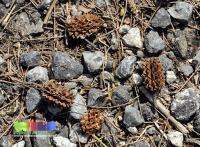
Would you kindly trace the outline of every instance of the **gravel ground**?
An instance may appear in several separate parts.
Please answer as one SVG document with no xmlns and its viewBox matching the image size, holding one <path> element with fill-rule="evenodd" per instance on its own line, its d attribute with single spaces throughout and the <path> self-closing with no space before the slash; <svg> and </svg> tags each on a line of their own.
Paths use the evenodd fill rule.
<svg viewBox="0 0 200 147">
<path fill-rule="evenodd" d="M 0 0 L 0 133 L 0 147 L 47 147 L 51 146 L 60 147 L 94 147 L 98 146 L 107 147 L 196 147 L 200 146 L 200 0 L 77 0 L 73 1 L 63 0 Z M 14 136 L 13 124 L 17 121 L 32 121 L 30 120 L 51 121 L 56 122 L 57 130 L 54 136 Z"/>
</svg>

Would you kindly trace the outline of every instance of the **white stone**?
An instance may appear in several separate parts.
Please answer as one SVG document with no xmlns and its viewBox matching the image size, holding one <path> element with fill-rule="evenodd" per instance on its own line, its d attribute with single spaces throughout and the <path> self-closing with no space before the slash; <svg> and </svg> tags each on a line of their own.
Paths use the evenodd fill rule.
<svg viewBox="0 0 200 147">
<path fill-rule="evenodd" d="M 167 135 L 167 136 L 169 140 L 172 144 L 173 145 L 177 147 L 182 147 L 183 145 L 183 134 L 181 132 L 175 131 L 170 131 Z"/>
<path fill-rule="evenodd" d="M 67 138 L 65 138 L 61 136 L 55 136 L 57 137 L 53 137 L 53 141 L 56 146 L 57 147 L 76 147 L 78 146 L 74 143 L 71 143 L 69 139 Z"/>
<path fill-rule="evenodd" d="M 142 78 L 139 74 L 135 73 L 132 75 L 132 76 L 134 83 L 134 84 L 139 85 L 142 83 Z"/>
<path fill-rule="evenodd" d="M 24 147 L 25 145 L 25 141 L 21 141 L 17 143 L 13 145 L 11 146 L 13 147 Z"/>
<path fill-rule="evenodd" d="M 170 84 L 174 82 L 177 78 L 174 72 L 172 71 L 167 71 L 166 74 L 166 80 L 168 84 Z"/>
<path fill-rule="evenodd" d="M 131 47 L 142 48 L 143 46 L 142 37 L 141 39 L 140 29 L 138 28 L 131 28 L 126 35 L 124 35 L 122 39 L 124 44 L 129 47 Z"/>
<path fill-rule="evenodd" d="M 33 82 L 40 81 L 44 82 L 49 80 L 48 74 L 48 70 L 46 68 L 39 66 L 36 67 L 32 69 L 27 72 L 27 81 L 29 82 Z"/>
</svg>

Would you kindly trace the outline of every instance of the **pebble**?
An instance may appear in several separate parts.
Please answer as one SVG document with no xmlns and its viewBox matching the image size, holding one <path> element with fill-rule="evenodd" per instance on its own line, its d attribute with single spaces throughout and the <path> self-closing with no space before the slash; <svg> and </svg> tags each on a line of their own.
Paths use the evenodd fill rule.
<svg viewBox="0 0 200 147">
<path fill-rule="evenodd" d="M 165 71 L 172 70 L 174 69 L 174 65 L 172 64 L 174 64 L 172 60 L 168 58 L 165 54 L 163 54 L 159 56 L 159 59 L 160 61 L 163 65 Z"/>
<path fill-rule="evenodd" d="M 83 144 L 87 143 L 88 139 L 89 139 L 89 135 L 83 132 L 81 128 L 80 129 L 80 125 L 81 124 L 77 123 L 73 125 L 70 131 L 69 137 L 71 142 L 75 143 L 80 142 L 81 143 L 85 143 Z"/>
<path fill-rule="evenodd" d="M 0 93 L 0 107 L 4 102 L 5 101 L 7 100 L 7 97 L 4 95 Z"/>
<path fill-rule="evenodd" d="M 105 99 L 105 97 L 103 93 L 100 89 L 92 88 L 91 88 L 88 94 L 88 99 L 87 104 L 90 106 L 101 106 L 103 103 Z"/>
<path fill-rule="evenodd" d="M 35 136 L 37 137 L 33 137 L 32 140 L 32 142 L 34 147 L 50 147 L 51 145 L 50 138 L 46 136 L 42 137 L 41 136 L 39 137 Z"/>
<path fill-rule="evenodd" d="M 113 31 L 111 34 L 111 37 L 112 35 L 110 43 L 111 45 L 111 49 L 114 51 L 118 49 L 120 41 L 117 37 L 115 33 Z"/>
<path fill-rule="evenodd" d="M 176 81 L 177 78 L 174 72 L 175 71 L 166 71 L 166 81 L 168 84 L 172 84 L 175 80 Z"/>
<path fill-rule="evenodd" d="M 104 8 L 108 6 L 106 5 L 110 6 L 108 5 L 112 5 L 111 4 L 110 0 L 96 0 L 96 6 L 99 8 Z"/>
<path fill-rule="evenodd" d="M 183 91 L 176 94 L 174 99 L 173 100 L 171 104 L 171 113 L 177 120 L 184 121 L 188 121 L 191 117 L 192 116 L 197 112 L 199 108 L 199 104 L 198 101 L 200 98 L 195 89 L 193 88 L 189 88 L 184 90 Z"/>
<path fill-rule="evenodd" d="M 82 64 L 77 61 L 76 61 L 72 58 L 66 53 L 58 51 L 53 55 L 53 59 L 52 68 L 53 74 L 56 80 L 68 80 L 79 77 L 83 72 L 83 68 Z"/>
<path fill-rule="evenodd" d="M 163 8 L 162 8 L 158 10 L 153 18 L 151 22 L 151 25 L 154 27 L 160 27 L 164 29 L 165 28 L 171 24 L 171 21 L 169 13 Z"/>
<path fill-rule="evenodd" d="M 151 53 L 157 53 L 162 51 L 165 47 L 165 43 L 162 39 L 157 32 L 152 30 L 153 31 L 151 31 L 146 35 L 144 40 L 145 46 L 148 52 Z"/>
<path fill-rule="evenodd" d="M 8 9 L 1 3 L 0 4 L 0 17 L 3 18 L 3 16 L 7 13 Z"/>
<path fill-rule="evenodd" d="M 19 32 L 22 36 L 27 35 L 41 33 L 44 31 L 43 28 L 43 22 L 41 18 L 40 19 L 40 14 L 37 12 L 30 12 L 31 18 L 34 19 L 34 23 L 29 20 L 29 17 L 27 13 L 26 12 L 23 12 L 19 13 L 19 14 L 15 16 L 15 19 L 14 17 L 12 24 L 13 22 L 12 26 L 15 30 Z M 37 15 L 37 20 L 32 16 Z"/>
<path fill-rule="evenodd" d="M 125 109 L 123 120 L 124 125 L 125 123 L 126 128 L 132 127 L 136 127 L 142 124 L 143 122 L 144 124 L 144 120 L 143 118 L 140 114 L 139 110 L 134 107 L 129 105 L 130 106 L 126 106 Z"/>
<path fill-rule="evenodd" d="M 100 77 L 101 75 L 102 81 L 103 79 L 105 83 L 109 83 L 114 81 L 114 77 L 110 72 L 106 71 L 102 71 Z"/>
<path fill-rule="evenodd" d="M 23 140 L 19 142 L 11 146 L 14 147 L 25 147 L 25 141 Z"/>
<path fill-rule="evenodd" d="M 126 103 L 131 99 L 130 95 L 128 91 L 128 88 L 125 86 L 120 85 L 117 87 L 116 88 L 113 93 L 112 98 L 112 103 L 115 105 L 120 105 Z"/>
<path fill-rule="evenodd" d="M 64 86 L 70 89 L 73 89 L 77 87 L 77 83 L 75 82 L 67 82 L 63 85 L 66 85 Z"/>
<path fill-rule="evenodd" d="M 116 70 L 116 76 L 120 79 L 124 79 L 129 78 L 132 74 L 134 70 L 134 64 L 136 61 L 136 57 L 134 56 L 130 56 L 126 57 L 121 61 Z"/>
<path fill-rule="evenodd" d="M 87 69 L 90 73 L 95 73 L 99 71 L 102 66 L 104 62 L 104 53 L 100 51 L 91 52 L 89 51 L 84 51 L 82 55 L 83 55 L 83 57 L 84 63 Z"/>
<path fill-rule="evenodd" d="M 2 136 L 2 138 L 0 140 L 0 147 L 6 147 L 10 146 L 9 140 L 8 136 Z"/>
<path fill-rule="evenodd" d="M 182 147 L 183 145 L 183 134 L 180 132 L 173 130 L 171 131 L 169 131 L 167 135 L 167 137 L 173 146 L 178 147 Z"/>
<path fill-rule="evenodd" d="M 27 81 L 30 82 L 39 82 L 37 81 L 41 82 L 44 82 L 49 80 L 48 74 L 48 70 L 45 68 L 40 66 L 36 66 L 38 67 L 35 67 L 27 72 Z"/>
<path fill-rule="evenodd" d="M 180 22 L 187 23 L 190 19 L 192 15 L 193 7 L 191 4 L 184 2 L 179 2 L 181 1 L 177 2 L 174 5 L 168 9 L 169 14 L 174 18 L 180 21 Z"/>
<path fill-rule="evenodd" d="M 197 113 L 194 119 L 193 126 L 194 130 L 199 133 L 200 133 L 200 112 L 197 112 Z"/>
<path fill-rule="evenodd" d="M 26 97 L 26 101 L 25 101 L 28 114 L 29 113 L 32 113 L 35 109 L 36 111 L 36 109 L 41 101 L 41 97 L 39 91 L 33 88 L 30 88 L 27 92 Z"/>
<path fill-rule="evenodd" d="M 138 50 L 137 53 L 137 57 L 142 58 L 144 57 L 144 55 L 143 51 Z"/>
<path fill-rule="evenodd" d="M 133 75 L 132 73 L 132 78 L 135 85 L 141 85 L 143 80 L 143 79 L 138 73 L 134 73 Z"/>
<path fill-rule="evenodd" d="M 60 133 L 58 135 L 63 137 L 68 138 L 69 134 L 69 130 L 68 126 L 64 125 L 66 126 L 64 126 L 60 129 Z"/>
<path fill-rule="evenodd" d="M 138 133 L 138 129 L 135 127 L 130 127 L 126 129 L 132 134 L 135 135 Z"/>
<path fill-rule="evenodd" d="M 159 116 L 156 110 L 152 107 L 150 103 L 146 102 L 148 103 L 145 103 L 141 104 L 141 111 L 143 116 L 146 121 L 153 121 L 159 118 Z"/>
<path fill-rule="evenodd" d="M 26 53 L 25 53 L 21 55 L 20 62 L 21 65 L 27 68 L 30 68 L 40 65 L 41 59 L 41 54 L 37 51 L 31 51 Z"/>
<path fill-rule="evenodd" d="M 71 107 L 70 116 L 77 120 L 79 120 L 83 114 L 85 114 L 87 111 L 86 100 L 80 95 L 78 93 L 75 97 L 74 101 Z"/>
<path fill-rule="evenodd" d="M 123 42 L 126 46 L 131 47 L 141 48 L 143 47 L 143 43 L 141 35 L 140 30 L 139 28 L 131 28 L 128 32 L 128 33 L 123 36 L 122 39 Z"/>
<path fill-rule="evenodd" d="M 180 67 L 179 68 L 182 73 L 187 77 L 191 75 L 194 71 L 191 65 L 187 64 L 188 63 L 184 64 L 185 63 L 180 63 Z"/>
<path fill-rule="evenodd" d="M 53 141 L 56 146 L 57 147 L 77 147 L 77 146 L 75 143 L 71 143 L 69 139 L 61 136 L 55 136 L 54 138 L 53 136 Z"/>
<path fill-rule="evenodd" d="M 129 147 L 150 147 L 150 144 L 144 141 L 138 141 L 128 146 Z"/>
<path fill-rule="evenodd" d="M 5 72 L 7 68 L 7 64 L 5 60 L 0 56 L 0 73 L 4 73 Z"/>
<path fill-rule="evenodd" d="M 122 25 L 119 29 L 119 33 L 122 34 L 127 34 L 128 32 L 131 28 L 129 25 Z"/>
<path fill-rule="evenodd" d="M 149 102 L 153 103 L 156 96 L 156 94 L 151 92 L 144 87 L 145 86 L 140 86 L 139 89 L 142 93 L 143 95 L 144 93 L 144 95 L 149 101 Z"/>
<path fill-rule="evenodd" d="M 85 86 L 91 85 L 94 79 L 89 75 L 82 75 L 77 79 L 76 80 L 76 81 L 81 83 L 84 87 Z"/>
</svg>

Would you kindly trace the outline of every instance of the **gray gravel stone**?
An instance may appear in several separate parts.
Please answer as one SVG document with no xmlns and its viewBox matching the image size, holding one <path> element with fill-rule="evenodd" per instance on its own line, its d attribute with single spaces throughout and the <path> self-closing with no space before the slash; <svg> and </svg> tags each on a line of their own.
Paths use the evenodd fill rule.
<svg viewBox="0 0 200 147">
<path fill-rule="evenodd" d="M 120 41 L 117 37 L 117 35 L 113 32 L 112 31 L 111 36 L 112 36 L 110 41 L 111 47 L 111 48 L 113 51 L 118 49 L 120 42 Z"/>
<path fill-rule="evenodd" d="M 61 136 L 55 136 L 54 138 L 53 136 L 53 141 L 56 146 L 57 147 L 77 147 L 77 146 L 75 143 L 71 143 L 69 139 Z"/>
<path fill-rule="evenodd" d="M 189 21 L 192 15 L 193 7 L 191 4 L 184 2 L 179 2 L 181 1 L 177 2 L 173 5 L 173 6 L 168 9 L 169 14 L 174 18 L 182 22 L 184 22 L 184 23 Z"/>
<path fill-rule="evenodd" d="M 80 129 L 80 125 L 81 124 L 77 123 L 73 125 L 70 131 L 69 138 L 71 142 L 75 143 L 79 142 L 82 143 L 87 143 L 88 139 L 89 139 L 89 135 L 84 133 L 83 132 L 81 128 Z"/>
<path fill-rule="evenodd" d="M 126 57 L 121 61 L 116 70 L 116 76 L 121 79 L 124 79 L 130 77 L 132 75 L 134 68 L 134 64 L 136 61 L 136 57 L 134 56 L 130 56 Z"/>
<path fill-rule="evenodd" d="M 66 126 L 64 126 L 60 129 L 60 133 L 57 135 L 67 138 L 69 137 L 69 130 L 68 126 L 64 125 Z"/>
<path fill-rule="evenodd" d="M 134 73 L 133 75 L 132 73 L 132 77 L 134 84 L 139 85 L 141 85 L 143 80 L 143 79 L 138 73 Z"/>
<path fill-rule="evenodd" d="M 138 133 L 138 129 L 135 127 L 130 127 L 126 129 L 132 134 L 135 135 Z"/>
<path fill-rule="evenodd" d="M 100 77 L 101 75 L 101 79 L 104 80 L 105 83 L 109 83 L 114 81 L 114 77 L 110 72 L 106 71 L 102 71 Z"/>
<path fill-rule="evenodd" d="M 81 95 L 77 94 L 75 97 L 74 101 L 71 107 L 70 116 L 77 120 L 79 120 L 83 114 L 85 114 L 87 112 L 86 101 Z"/>
<path fill-rule="evenodd" d="M 0 56 L 0 73 L 4 73 L 5 72 L 7 68 L 7 64 L 5 60 Z"/>
<path fill-rule="evenodd" d="M 110 0 L 96 0 L 96 6 L 100 8 L 108 7 L 107 6 L 107 5 L 110 6 L 108 5 L 112 5 L 111 4 Z"/>
<path fill-rule="evenodd" d="M 151 103 L 153 103 L 155 98 L 156 98 L 156 94 L 151 92 L 144 87 L 145 86 L 140 86 L 139 88 L 140 90 Z"/>
<path fill-rule="evenodd" d="M 151 53 L 157 53 L 161 51 L 165 48 L 165 43 L 162 39 L 157 32 L 152 30 L 153 31 L 151 31 L 146 35 L 144 40 L 145 46 L 148 52 Z"/>
<path fill-rule="evenodd" d="M 197 113 L 194 119 L 193 126 L 195 131 L 199 133 L 200 133 L 200 111 L 198 112 Z"/>
<path fill-rule="evenodd" d="M 129 147 L 150 147 L 150 144 L 144 141 L 138 141 L 128 146 Z"/>
<path fill-rule="evenodd" d="M 173 61 L 170 59 L 164 54 L 160 56 L 159 57 L 160 62 L 164 65 L 163 66 L 165 71 L 169 70 L 173 70 L 174 68 Z"/>
<path fill-rule="evenodd" d="M 77 83 L 75 82 L 67 82 L 63 85 L 66 85 L 64 86 L 70 89 L 73 89 L 77 87 Z"/>
<path fill-rule="evenodd" d="M 139 58 L 143 58 L 144 56 L 144 55 L 143 51 L 139 51 L 141 50 L 137 51 L 137 55 Z"/>
<path fill-rule="evenodd" d="M 2 105 L 7 98 L 6 96 L 0 93 L 0 107 Z"/>
<path fill-rule="evenodd" d="M 94 79 L 89 75 L 82 75 L 77 79 L 75 80 L 78 82 L 79 82 L 84 86 L 92 85 L 90 84 L 92 83 Z"/>
<path fill-rule="evenodd" d="M 33 142 L 32 140 L 33 144 L 33 146 L 36 147 L 50 147 L 51 145 L 50 138 L 46 136 L 44 137 L 40 137 L 42 136 L 38 137 L 37 136 L 32 138 Z"/>
<path fill-rule="evenodd" d="M 38 106 L 41 101 L 41 97 L 39 91 L 33 88 L 31 88 L 27 91 L 26 98 L 26 105 L 27 111 L 28 113 L 32 113 Z"/>
<path fill-rule="evenodd" d="M 0 147 L 6 147 L 10 146 L 10 145 L 9 141 L 8 136 L 3 136 L 0 140 Z"/>
<path fill-rule="evenodd" d="M 183 145 L 183 134 L 182 133 L 177 131 L 172 130 L 168 132 L 167 137 L 173 146 L 174 145 L 176 147 L 182 147 Z"/>
<path fill-rule="evenodd" d="M 101 106 L 103 103 L 105 99 L 105 97 L 103 93 L 100 89 L 92 88 L 91 88 L 88 94 L 88 99 L 87 104 L 90 106 Z"/>
<path fill-rule="evenodd" d="M 179 68 L 182 73 L 187 77 L 190 76 L 193 72 L 194 71 L 191 65 L 182 63 L 180 63 L 180 67 Z"/>
<path fill-rule="evenodd" d="M 8 10 L 1 2 L 0 4 L 0 15 L 1 19 L 7 12 Z"/>
<path fill-rule="evenodd" d="M 52 104 L 48 104 L 47 108 L 48 112 L 49 112 L 53 115 L 55 116 L 59 114 L 61 111 L 62 113 L 62 109 L 61 109 L 56 105 Z"/>
<path fill-rule="evenodd" d="M 37 51 L 32 51 L 25 53 L 21 55 L 20 62 L 21 65 L 27 68 L 30 67 L 30 68 L 40 65 L 41 58 L 41 54 Z"/>
<path fill-rule="evenodd" d="M 120 34 L 124 34 L 128 33 L 128 31 L 132 28 L 128 25 L 123 25 L 119 28 L 119 32 Z"/>
<path fill-rule="evenodd" d="M 151 22 L 151 25 L 154 27 L 160 27 L 164 29 L 165 28 L 171 24 L 171 21 L 169 13 L 163 8 L 162 8 L 160 9 L 159 9 L 153 18 Z"/>
<path fill-rule="evenodd" d="M 112 98 L 112 102 L 114 105 L 118 105 L 126 103 L 131 99 L 130 95 L 128 91 L 128 88 L 125 86 L 120 85 L 114 90 Z"/>
<path fill-rule="evenodd" d="M 200 98 L 195 89 L 191 88 L 188 88 L 183 91 L 176 94 L 174 99 L 173 100 L 171 104 L 171 112 L 174 117 L 178 120 L 183 121 L 188 121 L 191 117 L 192 116 L 196 113 L 199 108 L 199 104 L 198 102 L 199 98 Z"/>
<path fill-rule="evenodd" d="M 166 82 L 169 84 L 173 83 L 177 78 L 174 72 L 172 71 L 166 71 Z"/>
<path fill-rule="evenodd" d="M 159 118 L 157 111 L 156 112 L 155 108 L 152 107 L 150 103 L 143 103 L 145 104 L 141 104 L 141 111 L 143 116 L 146 121 L 153 121 Z"/>
<path fill-rule="evenodd" d="M 25 141 L 23 140 L 19 142 L 11 146 L 14 147 L 25 147 Z"/>
<path fill-rule="evenodd" d="M 123 36 L 122 40 L 125 45 L 129 47 L 131 47 L 142 48 L 143 46 L 142 38 L 140 33 L 140 29 L 138 28 L 131 28 L 126 35 Z"/>
<path fill-rule="evenodd" d="M 60 80 L 69 80 L 75 78 L 76 78 L 82 74 L 83 72 L 83 68 L 82 64 L 81 64 L 73 59 L 67 54 L 66 54 L 63 52 L 58 51 L 53 55 L 53 59 L 52 68 L 53 74 L 55 78 L 55 79 Z"/>
<path fill-rule="evenodd" d="M 30 82 L 36 82 L 41 81 L 39 82 L 44 82 L 49 80 L 48 74 L 48 70 L 46 68 L 39 66 L 36 67 L 32 69 L 27 72 L 27 81 Z"/>
<path fill-rule="evenodd" d="M 129 105 L 130 106 L 126 106 L 125 109 L 123 120 L 123 122 L 126 126 L 126 128 L 132 127 L 136 127 L 142 124 L 143 122 L 144 124 L 144 120 L 143 118 L 140 114 L 139 110 L 134 107 Z"/>
<path fill-rule="evenodd" d="M 89 51 L 84 51 L 83 54 L 83 58 L 85 65 L 87 69 L 90 73 L 95 73 L 99 71 L 102 66 L 104 62 L 104 53 L 100 51 L 91 52 Z"/>
<path fill-rule="evenodd" d="M 19 32 L 22 36 L 27 35 L 39 33 L 43 32 L 43 22 L 40 17 L 40 14 L 37 12 L 31 12 L 31 15 L 34 22 L 30 21 L 28 16 L 26 12 L 21 12 L 23 13 L 20 13 L 13 19 L 12 26 L 15 30 Z M 37 14 L 37 19 L 33 19 L 35 18 L 32 16 L 36 16 Z"/>
</svg>

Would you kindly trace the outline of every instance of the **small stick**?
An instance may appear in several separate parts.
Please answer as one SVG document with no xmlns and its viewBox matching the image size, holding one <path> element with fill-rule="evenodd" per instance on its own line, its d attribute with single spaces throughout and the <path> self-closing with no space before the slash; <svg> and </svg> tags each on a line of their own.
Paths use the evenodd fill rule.
<svg viewBox="0 0 200 147">
<path fill-rule="evenodd" d="M 11 10 L 5 18 L 2 23 L 2 25 L 5 25 L 9 19 L 13 11 L 15 10 L 16 6 L 17 5 L 14 5 Z"/>
<path fill-rule="evenodd" d="M 96 140 L 104 147 L 109 147 L 107 145 L 103 143 L 101 139 L 100 139 L 94 134 L 92 134 L 92 137 Z"/>
<path fill-rule="evenodd" d="M 49 8 L 46 16 L 44 20 L 44 24 L 47 24 L 47 22 L 50 16 L 53 9 L 54 8 L 57 1 L 58 0 L 53 0 L 53 2 L 52 2 L 50 7 Z"/>
</svg>

